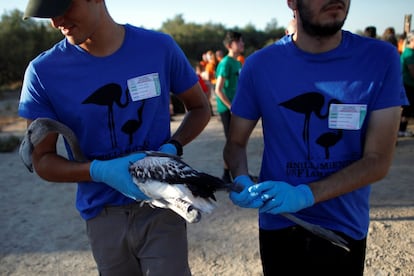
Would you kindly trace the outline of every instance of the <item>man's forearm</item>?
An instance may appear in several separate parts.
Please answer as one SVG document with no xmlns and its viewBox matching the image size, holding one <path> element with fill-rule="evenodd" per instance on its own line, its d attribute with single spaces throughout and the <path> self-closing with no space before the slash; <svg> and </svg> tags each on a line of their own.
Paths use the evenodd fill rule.
<svg viewBox="0 0 414 276">
<path fill-rule="evenodd" d="M 210 111 L 208 106 L 208 109 L 203 108 L 197 109 L 193 109 L 187 112 L 182 122 L 174 134 L 173 133 L 172 139 L 176 140 L 182 144 L 183 146 L 187 144 L 197 137 L 204 129 L 208 123 L 210 119 Z"/>
<path fill-rule="evenodd" d="M 90 162 L 81 163 L 79 162 L 67 160 L 67 159 L 61 156 L 52 153 L 43 155 L 37 162 L 34 162 L 35 171 L 42 179 L 53 182 L 73 182 L 92 181 L 89 173 Z"/>
<path fill-rule="evenodd" d="M 235 144 L 230 143 L 226 143 L 223 153 L 223 157 L 231 172 L 233 177 L 234 178 L 240 175 L 248 175 L 248 165 L 246 151 L 244 148 L 240 147 Z"/>
<path fill-rule="evenodd" d="M 382 179 L 387 175 L 391 162 L 387 159 L 372 155 L 361 159 L 353 163 L 347 167 L 325 178 L 310 184 L 315 199 L 315 203 L 324 201 L 353 191 Z"/>
</svg>

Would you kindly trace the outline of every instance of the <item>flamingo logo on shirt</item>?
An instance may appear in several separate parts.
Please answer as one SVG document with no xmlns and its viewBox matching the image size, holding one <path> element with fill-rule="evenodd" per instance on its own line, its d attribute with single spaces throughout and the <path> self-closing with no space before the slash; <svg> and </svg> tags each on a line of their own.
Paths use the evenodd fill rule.
<svg viewBox="0 0 414 276">
<path fill-rule="evenodd" d="M 310 125 L 312 114 L 321 120 L 326 119 L 329 115 L 329 106 L 333 103 L 341 103 L 339 100 L 335 99 L 330 100 L 327 105 L 325 114 L 322 113 L 325 106 L 325 97 L 321 93 L 315 92 L 309 92 L 297 96 L 279 104 L 285 108 L 304 115 L 304 123 L 302 133 L 302 137 L 307 149 L 307 159 L 310 160 L 311 158 L 309 135 L 310 135 Z M 317 144 L 324 148 L 325 152 L 325 158 L 328 159 L 330 158 L 329 148 L 333 146 L 339 142 L 342 138 L 342 130 L 338 130 L 337 132 L 330 131 L 319 136 L 319 137 L 316 141 Z"/>
<path fill-rule="evenodd" d="M 122 88 L 119 84 L 113 83 L 109 83 L 99 88 L 95 91 L 82 102 L 82 104 L 92 104 L 102 106 L 107 108 L 107 124 L 112 148 L 117 148 L 118 144 L 116 128 L 116 123 L 114 117 L 114 106 L 121 108 L 126 108 L 130 102 L 129 93 L 128 87 L 125 91 L 124 96 L 123 93 Z M 127 134 L 129 143 L 131 145 L 133 141 L 133 134 L 138 131 L 142 123 L 142 117 L 144 106 L 144 102 L 143 100 L 137 111 L 137 118 L 133 118 L 128 120 L 122 125 L 121 129 L 122 133 Z"/>
</svg>

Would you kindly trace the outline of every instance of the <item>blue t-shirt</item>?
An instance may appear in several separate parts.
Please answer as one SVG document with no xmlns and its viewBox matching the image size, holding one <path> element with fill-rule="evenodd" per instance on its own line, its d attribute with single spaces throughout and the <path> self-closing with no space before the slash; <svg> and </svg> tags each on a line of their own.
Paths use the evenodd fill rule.
<svg viewBox="0 0 414 276">
<path fill-rule="evenodd" d="M 139 150 L 155 150 L 169 139 L 171 134 L 169 109 L 170 92 L 177 94 L 181 93 L 195 85 L 198 80 L 196 74 L 182 51 L 169 35 L 125 25 L 125 38 L 122 46 L 112 55 L 105 57 L 95 57 L 77 46 L 72 45 L 65 39 L 56 44 L 53 48 L 41 54 L 30 63 L 26 71 L 19 108 L 19 115 L 29 119 L 44 117 L 55 119 L 69 126 L 75 133 L 85 156 L 90 160 L 97 159 L 103 160 L 115 158 Z M 120 205 L 133 201 L 105 184 L 104 183 L 78 183 L 76 206 L 84 219 L 90 219 L 97 215 L 105 205 Z"/>
<path fill-rule="evenodd" d="M 330 175 L 354 162 L 362 157 L 365 136 L 371 112 L 389 107 L 404 105 L 407 101 L 402 83 L 398 53 L 394 47 L 381 41 L 362 37 L 343 30 L 343 40 L 337 48 L 323 54 L 312 54 L 304 52 L 295 46 L 290 36 L 286 36 L 276 43 L 257 52 L 248 58 L 240 74 L 237 92 L 232 107 L 232 112 L 240 117 L 252 120 L 262 119 L 264 143 L 260 181 L 273 180 L 285 181 L 294 185 L 312 182 Z M 341 231 L 357 240 L 366 237 L 369 221 L 369 202 L 370 186 L 366 186 L 347 194 L 315 205 L 297 213 L 298 217 L 330 229 Z M 356 105 L 366 109 L 366 115 L 359 130 L 328 128 L 329 108 L 332 103 Z M 288 226 L 292 223 L 278 215 L 260 213 L 259 224 L 262 229 L 280 229 Z"/>
</svg>

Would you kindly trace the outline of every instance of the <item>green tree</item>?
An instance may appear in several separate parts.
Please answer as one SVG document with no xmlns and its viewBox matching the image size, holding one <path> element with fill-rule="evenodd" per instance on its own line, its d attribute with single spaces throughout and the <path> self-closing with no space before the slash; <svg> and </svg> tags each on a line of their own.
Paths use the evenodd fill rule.
<svg viewBox="0 0 414 276">
<path fill-rule="evenodd" d="M 194 64 L 200 60 L 203 54 L 208 50 L 214 50 L 222 49 L 226 54 L 226 50 L 222 42 L 224 38 L 225 34 L 228 29 L 223 25 L 210 22 L 202 25 L 194 23 L 186 23 L 181 13 L 174 17 L 164 22 L 160 30 L 161 31 L 170 34 L 180 46 L 191 62 Z M 268 25 L 265 31 L 258 31 L 253 24 L 248 24 L 242 28 L 236 27 L 231 29 L 242 33 L 245 44 L 245 51 L 244 55 L 247 56 L 268 44 L 270 41 L 274 41 L 284 35 L 285 28 L 279 28 L 277 25 L 277 20 L 273 19 Z"/>
<path fill-rule="evenodd" d="M 194 64 L 200 60 L 203 53 L 209 50 L 223 49 L 222 40 L 225 33 L 225 29 L 223 25 L 219 24 L 208 23 L 203 25 L 194 23 L 185 23 L 182 14 L 175 15 L 175 17 L 164 22 L 160 30 L 161 31 L 171 35 L 180 46 L 190 61 Z"/>
<path fill-rule="evenodd" d="M 31 19 L 26 20 L 22 20 L 23 13 L 18 10 L 14 10 L 10 12 L 2 15 L 0 23 L 0 87 L 10 83 L 23 80 L 24 71 L 29 61 L 41 52 L 45 50 L 63 37 L 60 33 L 44 22 L 40 21 L 35 21 Z"/>
<path fill-rule="evenodd" d="M 26 20 L 22 20 L 23 13 L 17 9 L 12 11 L 4 13 L 1 17 L 0 24 L 0 87 L 23 79 L 24 71 L 30 61 L 40 53 L 49 48 L 58 41 L 62 39 L 62 34 L 57 30 L 52 28 L 47 21 L 30 19 Z M 209 50 L 215 51 L 221 49 L 226 54 L 226 50 L 222 42 L 228 29 L 223 24 L 210 22 L 203 24 L 199 24 L 185 21 L 182 14 L 178 14 L 172 18 L 165 21 L 159 31 L 169 34 L 176 40 L 192 64 L 198 63 L 202 59 L 202 54 Z M 273 18 L 267 25 L 264 31 L 256 30 L 255 25 L 249 24 L 241 28 L 237 27 L 231 29 L 239 32 L 243 35 L 245 43 L 245 56 L 249 55 L 255 51 L 273 42 L 284 35 L 285 27 L 278 27 L 277 20 Z"/>
</svg>

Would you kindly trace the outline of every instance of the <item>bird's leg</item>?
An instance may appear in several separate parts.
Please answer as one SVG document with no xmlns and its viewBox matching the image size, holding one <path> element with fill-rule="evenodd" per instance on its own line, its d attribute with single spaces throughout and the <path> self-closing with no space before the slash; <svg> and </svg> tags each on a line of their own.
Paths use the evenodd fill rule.
<svg viewBox="0 0 414 276">
<path fill-rule="evenodd" d="M 349 252 L 350 250 L 347 246 L 348 242 L 341 237 L 335 233 L 318 225 L 313 224 L 305 221 L 291 214 L 287 213 L 282 213 L 281 215 L 290 220 L 294 222 L 305 229 L 318 236 L 329 241 L 333 244 L 342 248 Z"/>
<path fill-rule="evenodd" d="M 173 211 L 182 217 L 188 222 L 191 223 L 195 223 L 199 222 L 201 218 L 201 214 L 198 209 L 197 209 L 190 203 L 182 199 L 178 198 L 174 198 L 172 199 L 157 199 L 157 201 L 159 201 L 165 205 L 165 206 Z"/>
</svg>

